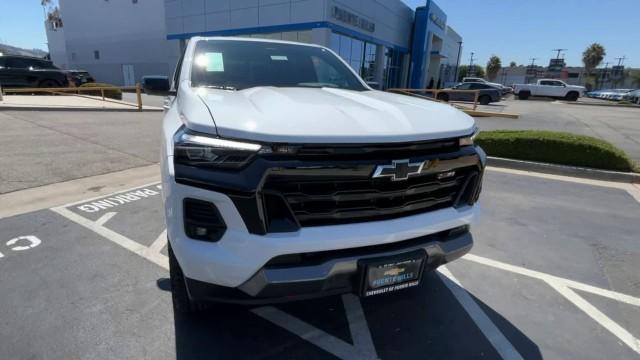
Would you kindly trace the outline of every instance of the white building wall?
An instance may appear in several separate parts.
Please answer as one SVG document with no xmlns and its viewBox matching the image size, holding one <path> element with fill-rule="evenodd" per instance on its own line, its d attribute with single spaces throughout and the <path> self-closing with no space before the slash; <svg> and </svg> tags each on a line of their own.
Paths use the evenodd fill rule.
<svg viewBox="0 0 640 360">
<path fill-rule="evenodd" d="M 165 0 L 166 28 L 167 34 L 172 35 L 221 31 L 316 22 L 331 22 L 346 28 L 401 47 L 408 48 L 413 19 L 413 11 L 399 0 Z M 332 18 L 332 6 L 337 6 L 376 24 L 375 31 L 370 32 Z M 319 31 L 318 44 L 329 46 L 330 37 L 323 37 Z M 255 32 L 263 32 L 259 29 Z"/>
<path fill-rule="evenodd" d="M 139 82 L 143 75 L 168 75 L 172 73 L 179 54 L 177 42 L 166 40 L 164 8 L 163 0 L 60 0 L 60 8 L 63 25 L 68 68 L 87 70 L 100 82 L 124 85 L 123 65 L 133 65 L 135 82 Z M 99 52 L 99 59 L 95 55 L 95 51 Z"/>
<path fill-rule="evenodd" d="M 62 69 L 69 69 L 69 62 L 66 50 L 66 46 L 64 28 L 59 28 L 55 29 L 48 21 L 45 21 L 45 27 L 47 39 L 47 43 L 51 60 L 52 60 L 55 65 Z"/>
</svg>

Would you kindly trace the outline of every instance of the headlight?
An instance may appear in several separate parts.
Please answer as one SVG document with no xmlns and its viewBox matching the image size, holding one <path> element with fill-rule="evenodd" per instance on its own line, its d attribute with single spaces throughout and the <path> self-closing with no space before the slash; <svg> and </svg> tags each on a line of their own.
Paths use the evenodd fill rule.
<svg viewBox="0 0 640 360">
<path fill-rule="evenodd" d="M 206 167 L 228 169 L 238 169 L 250 162 L 257 153 L 261 152 L 265 152 L 260 144 L 241 142 L 223 139 L 206 134 L 194 132 L 183 127 L 178 131 L 174 137 L 174 163 L 179 164 L 202 167 Z"/>
<path fill-rule="evenodd" d="M 460 138 L 459 141 L 459 145 L 462 146 L 466 146 L 473 145 L 475 139 L 479 133 L 480 132 L 479 129 L 475 128 L 473 134 L 469 136 Z"/>
</svg>

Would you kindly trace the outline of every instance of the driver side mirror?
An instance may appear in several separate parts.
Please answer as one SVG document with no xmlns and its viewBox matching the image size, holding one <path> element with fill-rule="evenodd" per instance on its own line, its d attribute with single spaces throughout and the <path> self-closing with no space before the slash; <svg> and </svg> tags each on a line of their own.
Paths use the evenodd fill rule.
<svg viewBox="0 0 640 360">
<path fill-rule="evenodd" d="M 144 76 L 142 79 L 142 88 L 146 94 L 155 95 L 169 95 L 170 88 L 170 84 L 168 76 Z"/>
</svg>

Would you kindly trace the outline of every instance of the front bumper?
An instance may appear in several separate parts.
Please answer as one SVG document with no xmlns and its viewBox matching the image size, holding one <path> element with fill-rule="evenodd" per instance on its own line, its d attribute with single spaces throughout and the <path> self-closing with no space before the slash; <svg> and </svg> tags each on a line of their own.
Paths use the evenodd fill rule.
<svg viewBox="0 0 640 360">
<path fill-rule="evenodd" d="M 314 254 L 303 254 L 297 259 L 307 259 L 299 261 L 270 261 L 258 271 L 247 281 L 235 288 L 216 285 L 188 278 L 186 282 L 189 295 L 193 301 L 212 301 L 245 304 L 260 304 L 299 300 L 338 294 L 359 292 L 362 275 L 359 260 L 391 256 L 422 250 L 427 254 L 424 271 L 433 270 L 439 266 L 459 258 L 468 252 L 473 244 L 472 235 L 466 230 L 455 234 L 446 231 L 390 244 L 322 252 Z"/>
</svg>

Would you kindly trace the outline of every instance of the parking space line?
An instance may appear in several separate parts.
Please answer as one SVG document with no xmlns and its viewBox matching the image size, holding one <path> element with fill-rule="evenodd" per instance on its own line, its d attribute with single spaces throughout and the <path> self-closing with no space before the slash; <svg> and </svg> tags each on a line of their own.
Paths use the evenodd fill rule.
<svg viewBox="0 0 640 360">
<path fill-rule="evenodd" d="M 54 207 L 51 210 L 72 221 L 94 232 L 132 252 L 168 270 L 168 257 L 158 252 L 150 252 L 146 246 L 141 245 L 141 244 L 103 226 L 94 221 L 89 220 L 69 210 L 65 207 Z"/>
<path fill-rule="evenodd" d="M 134 190 L 151 187 L 161 183 L 157 181 L 149 183 L 129 188 L 105 195 L 105 194 L 69 203 L 55 207 L 56 208 L 64 208 L 74 206 L 80 204 L 86 203 L 105 198 L 110 197 L 116 196 L 116 195 L 125 193 L 130 192 Z"/>
<path fill-rule="evenodd" d="M 165 229 L 154 241 L 149 247 L 149 251 L 156 252 L 160 252 L 167 242 L 167 230 Z"/>
<path fill-rule="evenodd" d="M 590 317 L 617 337 L 628 346 L 637 353 L 640 354 L 640 341 L 625 329 L 618 324 L 603 313 L 594 306 L 564 284 L 554 280 L 546 280 L 547 284 L 553 288 Z"/>
<path fill-rule="evenodd" d="M 353 342 L 355 347 L 360 349 L 360 352 L 367 358 L 373 359 L 378 358 L 367 321 L 359 299 L 354 294 L 344 294 L 342 298 Z"/>
<path fill-rule="evenodd" d="M 640 187 L 634 184 L 600 180 L 588 179 L 568 176 L 551 174 L 504 168 L 488 166 L 487 170 L 517 175 L 527 176 L 560 181 L 590 185 L 609 188 L 613 188 L 627 191 L 636 201 L 640 203 Z"/>
<path fill-rule="evenodd" d="M 472 254 L 467 254 L 461 258 L 481 264 L 504 270 L 526 276 L 531 277 L 548 282 L 550 281 L 560 283 L 574 289 L 584 291 L 621 302 L 636 306 L 640 306 L 640 298 L 614 291 L 597 287 L 572 280 L 559 277 L 545 273 L 501 262 L 487 258 Z"/>
<path fill-rule="evenodd" d="M 341 359 L 371 359 L 370 355 L 367 351 L 361 352 L 357 346 L 353 346 L 291 315 L 272 306 L 267 306 L 250 310 L 255 314 L 281 327 Z"/>
<path fill-rule="evenodd" d="M 458 279 L 452 274 L 446 266 L 442 266 L 438 268 L 439 276 L 447 287 L 450 290 L 484 335 L 503 359 L 523 359 L 522 357 L 514 347 L 469 294 L 462 286 Z"/>
<path fill-rule="evenodd" d="M 107 212 L 95 221 L 96 223 L 97 224 L 102 226 L 103 225 L 107 222 L 114 216 L 118 213 L 116 212 Z"/>
</svg>

